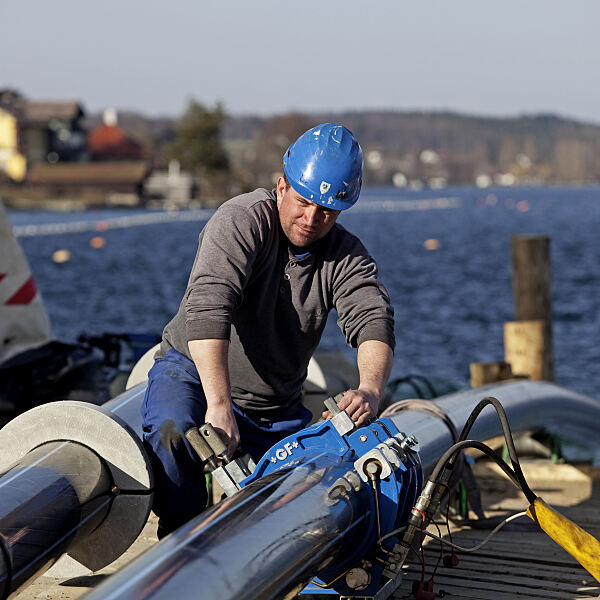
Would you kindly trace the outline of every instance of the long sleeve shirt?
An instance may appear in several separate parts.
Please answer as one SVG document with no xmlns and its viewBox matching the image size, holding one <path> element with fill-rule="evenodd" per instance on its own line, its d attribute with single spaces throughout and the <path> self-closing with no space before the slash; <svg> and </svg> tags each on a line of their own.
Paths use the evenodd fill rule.
<svg viewBox="0 0 600 600">
<path fill-rule="evenodd" d="M 229 369 L 232 399 L 240 408 L 258 412 L 270 419 L 289 412 L 300 400 L 302 385 L 306 377 L 308 363 L 319 342 L 330 310 L 335 309 L 338 314 L 338 323 L 349 346 L 356 347 L 366 340 L 380 340 L 395 348 L 393 312 L 386 290 L 378 280 L 376 264 L 358 238 L 336 223 L 328 234 L 314 245 L 307 257 L 296 257 L 280 227 L 274 191 L 259 189 L 226 201 L 210 219 L 200 234 L 198 248 L 186 291 L 177 314 L 165 327 L 159 357 L 171 347 L 191 358 L 187 342 L 199 339 L 229 339 Z"/>
</svg>

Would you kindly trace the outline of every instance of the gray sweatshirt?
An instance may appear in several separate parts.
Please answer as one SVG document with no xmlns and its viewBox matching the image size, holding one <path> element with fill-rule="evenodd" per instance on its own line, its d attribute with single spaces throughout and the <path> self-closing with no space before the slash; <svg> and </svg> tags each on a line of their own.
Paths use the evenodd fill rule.
<svg viewBox="0 0 600 600">
<path fill-rule="evenodd" d="M 350 346 L 355 347 L 367 340 L 379 340 L 395 348 L 393 312 L 386 290 L 378 280 L 376 264 L 358 238 L 336 223 L 330 232 L 313 247 L 310 254 L 303 258 L 295 257 L 279 224 L 275 192 L 259 189 L 224 202 L 200 232 L 198 248 L 186 291 L 177 314 L 165 327 L 158 357 L 164 356 L 170 347 L 191 358 L 187 342 L 199 339 L 230 339 L 229 366 L 232 400 L 243 409 L 260 412 L 261 416 L 275 419 L 293 409 L 301 399 L 301 387 L 306 377 L 308 363 L 318 344 L 330 310 L 336 309 L 340 328 Z"/>
</svg>

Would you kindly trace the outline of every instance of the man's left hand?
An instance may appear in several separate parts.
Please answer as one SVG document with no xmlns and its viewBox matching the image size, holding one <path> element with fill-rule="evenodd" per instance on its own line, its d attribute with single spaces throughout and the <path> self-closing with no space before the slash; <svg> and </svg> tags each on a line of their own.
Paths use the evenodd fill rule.
<svg viewBox="0 0 600 600">
<path fill-rule="evenodd" d="M 339 410 L 345 410 L 356 424 L 359 426 L 373 419 L 377 416 L 377 412 L 380 400 L 379 396 L 373 392 L 358 389 L 346 391 L 338 404 Z M 322 415 L 324 419 L 328 419 L 332 416 L 329 411 L 325 411 Z"/>
</svg>

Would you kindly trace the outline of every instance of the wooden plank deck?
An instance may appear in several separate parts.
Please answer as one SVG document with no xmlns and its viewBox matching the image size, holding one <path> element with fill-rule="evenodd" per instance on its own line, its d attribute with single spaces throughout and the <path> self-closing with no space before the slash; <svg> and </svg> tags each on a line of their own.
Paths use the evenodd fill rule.
<svg viewBox="0 0 600 600">
<path fill-rule="evenodd" d="M 524 531 L 501 530 L 485 546 L 475 553 L 456 552 L 460 562 L 455 568 L 446 568 L 441 563 L 434 577 L 434 591 L 437 597 L 483 600 L 493 599 L 502 600 L 526 599 L 537 600 L 580 600 L 600 597 L 600 584 L 565 551 L 538 529 Z M 596 537 L 600 537 L 600 469 L 567 465 L 553 465 L 545 461 L 523 461 L 523 468 L 527 480 L 534 491 L 562 513 Z M 475 468 L 482 493 L 484 507 L 488 515 L 509 511 L 517 512 L 526 508 L 527 501 L 496 468 L 488 463 L 480 462 Z M 403 582 L 394 595 L 395 600 L 412 598 L 412 582 L 421 580 L 421 564 L 412 557 L 411 562 L 404 570 Z M 461 546 L 470 547 L 480 542 L 490 532 L 452 527 L 452 540 Z M 430 578 L 440 553 L 440 543 L 429 538 L 423 547 L 426 567 L 426 582 Z M 442 528 L 443 539 L 450 540 L 447 531 Z M 534 525 L 527 517 L 519 522 Z M 435 526 L 429 529 L 436 534 Z"/>
</svg>

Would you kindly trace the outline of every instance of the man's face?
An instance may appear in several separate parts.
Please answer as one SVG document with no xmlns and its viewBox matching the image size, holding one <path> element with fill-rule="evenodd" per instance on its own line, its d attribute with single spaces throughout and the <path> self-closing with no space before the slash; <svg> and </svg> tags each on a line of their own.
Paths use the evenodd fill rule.
<svg viewBox="0 0 600 600">
<path fill-rule="evenodd" d="M 307 247 L 325 236 L 331 229 L 335 223 L 341 211 L 325 208 L 308 200 L 297 194 L 291 186 L 286 190 L 285 180 L 281 176 L 277 183 L 277 204 L 280 223 L 283 231 L 292 244 L 299 247 Z"/>
</svg>

